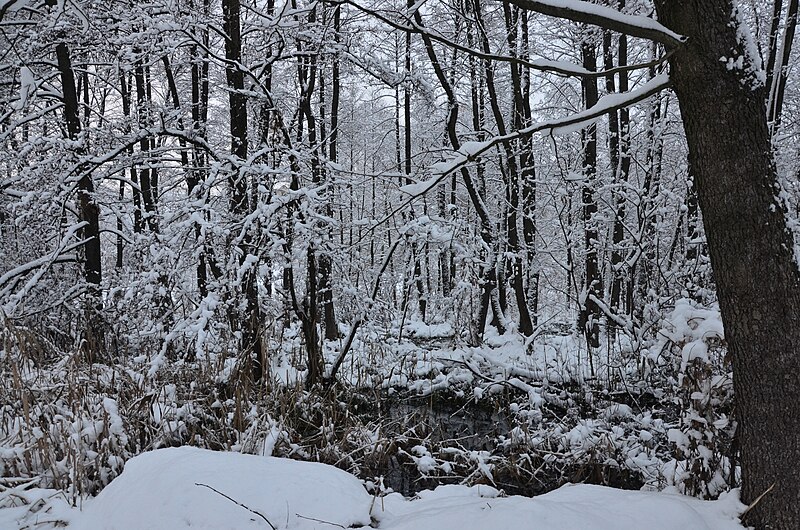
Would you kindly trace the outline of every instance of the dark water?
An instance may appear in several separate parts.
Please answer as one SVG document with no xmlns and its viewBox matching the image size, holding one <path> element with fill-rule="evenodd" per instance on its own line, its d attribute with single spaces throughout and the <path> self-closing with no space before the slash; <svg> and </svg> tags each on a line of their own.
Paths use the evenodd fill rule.
<svg viewBox="0 0 800 530">
<path fill-rule="evenodd" d="M 383 414 L 397 430 L 396 444 L 408 452 L 416 445 L 422 445 L 433 452 L 440 447 L 452 447 L 467 451 L 485 451 L 491 454 L 497 450 L 499 436 L 505 436 L 509 430 L 510 421 L 504 414 L 487 407 L 445 399 L 432 399 L 430 397 L 386 402 Z M 389 457 L 385 464 L 384 485 L 409 497 L 424 489 L 432 488 L 444 483 L 460 483 L 460 477 L 429 478 L 424 477 L 410 458 L 400 453 Z"/>
<path fill-rule="evenodd" d="M 365 415 L 383 424 L 381 435 L 391 441 L 391 446 L 385 453 L 362 469 L 362 475 L 376 478 L 382 477 L 383 485 L 406 496 L 412 496 L 421 490 L 434 488 L 442 484 L 457 484 L 465 481 L 463 461 L 460 470 L 448 475 L 437 471 L 435 478 L 423 476 L 409 454 L 415 446 L 422 445 L 437 459 L 445 459 L 453 451 L 484 451 L 486 456 L 499 457 L 502 465 L 495 466 L 492 472 L 494 484 L 480 474 L 473 474 L 466 482 L 471 484 L 476 482 L 490 484 L 510 494 L 535 495 L 550 491 L 568 482 L 583 482 L 608 485 L 620 488 L 639 489 L 643 484 L 642 478 L 628 471 L 601 465 L 549 465 L 539 456 L 518 452 L 530 449 L 510 449 L 501 443 L 515 424 L 515 420 L 501 404 L 488 405 L 461 398 L 430 396 L 425 398 L 383 399 Z"/>
</svg>

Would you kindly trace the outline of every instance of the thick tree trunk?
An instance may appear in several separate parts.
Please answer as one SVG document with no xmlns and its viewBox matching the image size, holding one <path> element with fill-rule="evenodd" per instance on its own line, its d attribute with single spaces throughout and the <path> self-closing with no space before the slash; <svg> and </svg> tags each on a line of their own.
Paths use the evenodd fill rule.
<svg viewBox="0 0 800 530">
<path fill-rule="evenodd" d="M 729 70 L 719 57 L 748 56 L 737 35 L 738 25 L 731 0 L 656 0 L 659 20 L 690 39 L 671 59 L 671 75 L 680 104 L 698 196 L 702 212 L 728 346 L 733 363 L 738 431 L 741 453 L 743 501 L 750 503 L 765 494 L 747 515 L 746 523 L 761 528 L 800 529 L 800 506 L 797 502 L 797 486 L 800 482 L 800 414 L 796 413 L 800 390 L 800 276 L 794 256 L 794 242 L 786 224 L 786 212 L 780 200 L 765 107 L 765 87 L 747 68 Z"/>
<path fill-rule="evenodd" d="M 99 209 L 94 197 L 94 184 L 90 173 L 84 172 L 78 183 L 78 201 L 79 221 L 86 222 L 86 226 L 81 231 L 82 237 L 87 240 L 84 246 L 84 275 L 87 282 L 96 286 L 101 283 L 101 251 L 99 229 Z M 77 141 L 81 131 L 78 107 L 78 96 L 68 46 L 61 42 L 56 48 L 57 62 L 61 80 L 64 106 L 64 116 L 70 140 Z"/>
</svg>

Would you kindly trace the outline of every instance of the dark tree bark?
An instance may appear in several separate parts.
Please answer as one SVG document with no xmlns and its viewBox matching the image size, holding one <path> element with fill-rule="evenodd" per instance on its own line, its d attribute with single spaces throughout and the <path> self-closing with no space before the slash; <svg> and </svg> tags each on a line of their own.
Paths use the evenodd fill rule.
<svg viewBox="0 0 800 530">
<path fill-rule="evenodd" d="M 86 323 L 82 333 L 80 350 L 91 362 L 102 349 L 103 343 L 103 330 L 98 317 L 98 310 L 101 306 L 100 295 L 100 285 L 102 278 L 101 246 L 99 224 L 99 208 L 95 200 L 94 182 L 90 171 L 80 165 L 78 169 L 81 175 L 77 185 L 78 221 L 86 224 L 79 232 L 79 236 L 86 241 L 83 246 L 83 273 L 88 289 L 87 296 L 85 301 Z M 68 138 L 76 142 L 80 139 L 81 129 L 78 93 L 68 45 L 61 41 L 56 47 L 56 59 L 62 87 L 62 99 L 64 106 L 64 117 Z M 83 149 L 79 146 L 76 154 L 81 156 Z M 48 5 L 55 5 L 54 1 L 48 0 Z"/>
<path fill-rule="evenodd" d="M 505 172 L 506 198 L 509 203 L 505 221 L 509 253 L 514 254 L 510 259 L 510 278 L 519 313 L 519 331 L 526 336 L 531 336 L 534 332 L 532 319 L 528 306 L 525 284 L 525 265 L 523 260 L 521 239 L 519 234 L 518 215 L 521 211 L 520 196 L 520 164 L 527 164 L 527 153 L 521 154 L 518 165 L 517 146 L 506 140 L 502 145 L 505 155 Z M 491 109 L 499 135 L 503 136 L 507 134 L 506 122 L 501 109 L 500 99 L 497 93 L 493 65 L 488 61 L 484 61 L 484 74 Z M 510 62 L 514 106 L 512 121 L 516 130 L 521 129 L 525 123 L 523 93 L 520 67 Z M 517 55 L 517 21 L 508 2 L 504 2 L 503 6 L 509 49 L 512 55 Z M 489 41 L 483 26 L 481 7 L 476 1 L 474 6 L 476 22 L 481 26 L 481 46 L 485 54 L 489 53 Z"/>
<path fill-rule="evenodd" d="M 611 256 L 612 281 L 610 295 L 611 310 L 621 313 L 629 311 L 631 302 L 631 290 L 628 288 L 628 295 L 624 302 L 622 298 L 624 281 L 629 272 L 625 267 L 623 243 L 625 238 L 626 195 L 624 191 L 627 183 L 631 161 L 628 150 L 629 140 L 629 112 L 627 107 L 609 114 L 609 144 L 612 180 L 617 190 L 615 200 L 615 214 L 612 235 L 613 246 Z M 611 47 L 611 33 L 604 32 L 604 66 L 607 71 L 614 67 Z M 623 34 L 618 38 L 618 67 L 627 66 L 627 36 Z M 619 74 L 618 92 L 623 93 L 629 91 L 628 72 L 623 70 Z M 606 76 L 606 86 L 609 93 L 615 91 L 614 75 Z M 624 9 L 626 0 L 620 0 L 618 6 L 620 10 Z"/>
<path fill-rule="evenodd" d="M 319 319 L 319 282 L 318 259 L 314 242 L 309 242 L 306 253 L 307 272 L 306 283 L 306 294 L 302 301 L 298 301 L 294 281 L 294 273 L 290 264 L 284 272 L 284 286 L 290 291 L 292 306 L 301 323 L 305 340 L 308 370 L 306 380 L 306 387 L 312 388 L 322 381 L 324 366 L 321 343 L 317 327 Z M 306 124 L 308 141 L 312 151 L 310 160 L 312 179 L 315 183 L 320 183 L 320 162 L 317 142 L 316 123 L 311 106 L 311 102 L 316 82 L 317 54 L 304 49 L 302 40 L 298 38 L 296 42 L 297 56 L 297 73 L 300 92 L 297 126 L 297 141 L 302 143 Z M 299 190 L 299 167 L 295 161 L 293 165 L 294 174 L 292 178 L 291 189 Z M 306 21 L 311 25 L 316 24 L 316 6 L 310 10 Z M 291 256 L 292 238 L 290 234 L 287 238 L 287 256 Z M 286 230 L 291 232 L 291 227 L 287 225 Z M 296 7 L 294 0 L 291 6 Z M 294 207 L 290 213 L 294 215 Z"/>
<path fill-rule="evenodd" d="M 132 188 L 133 208 L 133 229 L 134 233 L 140 233 L 142 230 L 142 215 L 141 194 L 138 188 L 138 178 L 135 165 L 132 162 L 128 170 L 130 179 L 133 184 Z M 120 91 L 123 113 L 125 120 L 123 131 L 126 133 L 131 133 L 131 128 L 128 122 L 131 114 L 130 76 L 123 73 L 120 76 Z M 117 267 L 120 268 L 123 264 L 123 242 L 120 234 L 117 240 Z M 125 151 L 131 159 L 134 153 L 134 145 L 129 145 Z M 119 196 L 121 202 L 124 198 L 124 182 L 120 182 L 120 187 Z M 117 224 L 118 230 L 121 230 L 121 218 Z"/>
<path fill-rule="evenodd" d="M 339 334 L 333 295 L 332 278 L 332 263 L 330 255 L 322 254 L 320 263 L 321 299 L 323 310 L 323 315 L 325 335 L 325 340 L 336 340 Z M 329 159 L 334 168 L 338 162 L 338 125 L 341 81 L 340 76 L 340 61 L 338 48 L 333 54 L 331 72 L 331 99 L 330 122 L 331 129 L 329 139 Z M 340 6 L 335 6 L 333 14 L 333 37 L 336 44 L 340 42 L 341 17 Z M 326 203 L 326 215 L 330 218 L 334 217 L 330 198 Z M 333 190 L 329 189 L 327 193 L 331 195 Z M 322 92 L 324 97 L 324 88 Z"/>
<path fill-rule="evenodd" d="M 204 162 L 206 154 L 202 149 L 192 149 L 196 157 L 190 164 L 188 147 L 184 138 L 179 138 L 181 164 L 185 174 L 188 197 L 192 196 L 206 170 L 201 166 Z M 201 69 L 194 60 L 192 64 L 191 72 L 192 78 L 192 131 L 204 136 L 204 127 L 198 125 L 206 119 L 201 117 L 199 97 L 201 97 Z M 201 296 L 205 297 L 208 293 L 207 284 L 207 254 L 208 242 L 202 242 L 196 268 L 197 286 Z M 169 58 L 165 55 L 162 59 L 169 91 L 174 109 L 179 113 L 182 109 L 178 90 Z M 198 222 L 195 226 L 195 235 L 198 240 L 202 238 L 202 229 Z M 184 131 L 184 124 L 182 118 L 178 117 L 177 124 L 179 129 Z M 193 49 L 192 56 L 194 57 L 197 52 Z M 221 273 L 217 272 L 214 276 L 219 277 Z"/>
<path fill-rule="evenodd" d="M 248 134 L 247 101 L 244 92 L 244 74 L 237 65 L 241 60 L 240 0 L 222 0 L 222 5 L 225 35 L 226 75 L 229 92 L 231 150 L 234 160 L 228 181 L 231 192 L 230 210 L 240 220 L 250 212 L 248 189 L 248 180 L 242 164 L 248 158 Z M 261 341 L 261 322 L 255 278 L 257 267 L 257 263 L 251 263 L 245 273 L 241 283 L 241 288 L 246 300 L 246 307 L 241 318 L 242 322 L 234 324 L 241 327 L 241 347 L 244 358 L 249 359 L 253 378 L 258 381 L 262 376 L 264 363 Z M 252 235 L 245 234 L 238 246 L 240 265 L 245 264 L 252 247 Z"/>
<path fill-rule="evenodd" d="M 526 267 L 526 297 L 530 312 L 530 317 L 534 327 L 538 322 L 539 277 L 538 267 L 534 262 L 536 255 L 536 238 L 537 234 L 536 215 L 536 199 L 537 191 L 535 162 L 533 152 L 533 138 L 525 141 L 521 149 L 520 158 L 522 187 L 523 239 L 525 247 Z M 521 116 L 525 125 L 532 123 L 531 98 L 531 86 L 530 69 L 522 67 L 521 80 Z M 520 24 L 522 40 L 519 56 L 525 60 L 530 60 L 530 49 L 528 23 L 528 12 L 522 9 Z"/>
<path fill-rule="evenodd" d="M 651 287 L 651 280 L 660 276 L 653 270 L 658 267 L 655 236 L 655 216 L 653 205 L 660 191 L 664 143 L 661 132 L 667 115 L 667 106 L 670 98 L 664 98 L 659 94 L 654 97 L 650 107 L 647 132 L 647 147 L 644 166 L 644 181 L 637 211 L 638 217 L 638 239 L 642 242 L 644 259 L 640 258 L 633 262 L 630 273 L 632 284 L 628 287 L 631 293 L 636 292 L 636 299 L 631 304 L 631 314 L 640 314 L 648 297 L 648 293 Z M 655 67 L 650 67 L 648 75 L 652 80 L 657 74 Z M 658 46 L 652 42 L 651 53 L 654 57 Z"/>
<path fill-rule="evenodd" d="M 102 278 L 101 265 L 101 251 L 99 225 L 99 209 L 94 196 L 94 184 L 90 171 L 80 170 L 82 175 L 78 183 L 78 201 L 79 221 L 87 223 L 80 233 L 86 241 L 84 248 L 84 276 L 87 282 L 98 288 Z M 81 131 L 78 95 L 68 46 L 64 43 L 59 43 L 56 47 L 57 63 L 61 81 L 64 107 L 64 118 L 69 139 L 77 142 Z"/>
<path fill-rule="evenodd" d="M 783 6 L 783 0 L 774 0 L 773 5 L 773 11 L 770 23 L 770 31 L 768 35 L 766 70 L 767 77 L 766 85 L 768 91 L 772 85 L 776 60 L 780 25 Z"/>
<path fill-rule="evenodd" d="M 209 96 L 208 53 L 195 45 L 190 48 L 191 64 L 191 104 L 192 132 L 205 140 Z M 208 293 L 207 286 L 209 267 L 217 278 L 221 276 L 221 271 L 216 270 L 208 241 L 203 241 L 196 268 L 197 286 L 201 296 L 205 297 Z M 192 146 L 192 169 L 187 177 L 187 192 L 190 197 L 194 194 L 199 183 L 206 180 L 207 172 L 207 155 L 205 151 L 197 146 Z M 204 27 L 196 37 L 202 44 L 207 45 L 208 41 L 208 30 Z M 195 227 L 195 235 L 199 241 L 202 237 L 202 228 L 198 223 Z M 203 0 L 202 14 L 207 14 L 209 10 L 209 0 Z M 191 2 L 190 7 L 195 8 Z"/>
<path fill-rule="evenodd" d="M 412 184 L 412 136 L 411 113 L 411 94 L 412 86 L 410 77 L 404 85 L 404 158 L 405 185 Z M 427 313 L 427 302 L 426 293 L 422 277 L 422 270 L 417 241 L 413 241 L 410 246 L 414 259 L 413 272 L 414 276 L 413 280 L 417 291 L 419 312 L 423 323 L 426 319 Z M 404 64 L 406 75 L 411 75 L 411 33 L 407 31 L 404 55 Z M 407 7 L 411 9 L 414 0 L 407 0 Z M 411 208 L 410 216 L 415 217 L 415 212 Z"/>
<path fill-rule="evenodd" d="M 311 150 L 312 182 L 318 186 L 322 185 L 324 190 L 322 210 L 327 218 L 331 218 L 333 214 L 329 197 L 330 193 L 326 167 L 320 158 L 325 152 L 325 102 L 325 69 L 319 66 L 317 54 L 312 52 L 307 58 L 299 63 L 298 68 L 300 86 L 303 87 L 301 101 L 301 111 L 306 120 L 309 146 Z M 319 320 L 319 314 L 321 309 L 326 339 L 335 340 L 338 336 L 338 327 L 336 322 L 332 288 L 332 257 L 323 249 L 317 250 L 310 246 L 308 255 L 310 275 L 313 268 L 317 277 L 309 280 L 308 288 L 309 305 L 309 314 L 315 323 Z M 317 132 L 317 119 L 313 113 L 312 100 L 315 89 L 315 80 L 320 81 L 317 90 L 319 96 L 321 113 L 320 118 L 320 142 Z M 312 27 L 317 24 L 316 8 L 311 10 L 308 16 L 308 24 Z M 330 235 L 330 229 L 327 223 L 321 223 L 320 229 Z M 315 259 L 314 267 L 309 263 Z M 324 15 L 326 6 L 322 5 Z M 324 17 L 321 24 L 325 26 Z"/>
<path fill-rule="evenodd" d="M 144 159 L 139 172 L 139 182 L 144 210 L 143 217 L 144 221 L 151 232 L 158 233 L 159 229 L 156 213 L 156 199 L 153 187 L 153 177 L 150 167 L 149 155 L 151 148 L 150 138 L 144 135 L 140 141 L 140 153 Z M 134 77 L 136 89 L 137 115 L 140 128 L 145 129 L 150 125 L 149 114 L 150 101 L 147 94 L 148 89 L 145 77 L 145 69 L 142 58 L 136 64 L 134 71 Z"/>
<path fill-rule="evenodd" d="M 631 167 L 630 144 L 630 113 L 628 108 L 621 108 L 619 114 L 619 129 L 620 139 L 619 143 L 620 155 L 620 163 L 618 177 L 620 183 L 627 184 Z M 621 245 L 624 237 L 624 224 L 626 213 L 626 197 L 621 193 L 618 197 L 613 238 L 615 245 Z M 618 292 L 622 291 L 622 281 L 627 276 L 627 289 L 624 307 L 629 314 L 632 310 L 633 304 L 633 294 L 632 275 L 627 266 L 623 264 L 624 269 L 618 271 L 614 280 L 620 284 L 616 288 Z M 628 66 L 628 48 L 627 35 L 621 34 L 618 41 L 618 67 Z M 629 89 L 628 72 L 624 70 L 619 73 L 619 93 L 626 93 Z M 624 9 L 627 0 L 619 0 L 619 9 Z"/>
<path fill-rule="evenodd" d="M 482 289 L 481 302 L 477 321 L 479 332 L 483 334 L 490 306 L 492 310 L 491 324 L 501 335 L 507 331 L 505 284 L 503 267 L 498 265 L 497 255 L 502 247 L 502 242 L 498 240 L 493 221 L 484 201 L 486 190 L 485 165 L 478 162 L 475 181 L 467 169 L 462 168 L 460 173 L 466 189 L 480 222 L 480 236 L 484 242 L 485 262 L 481 271 L 481 285 Z M 486 94 L 483 89 L 488 88 L 488 80 L 484 77 L 489 66 L 484 62 L 484 76 L 477 74 L 471 62 L 471 91 L 473 122 L 473 128 L 481 140 L 484 136 Z M 461 148 L 456 134 L 459 106 L 451 85 L 449 88 L 450 113 L 448 117 L 448 136 L 455 149 Z M 481 4 L 474 0 L 473 6 L 481 35 L 483 32 L 480 17 Z M 431 56 L 430 39 L 426 39 L 426 48 Z M 451 186 L 455 189 L 455 172 Z M 503 230 L 503 222 L 498 222 L 499 229 Z"/>
<path fill-rule="evenodd" d="M 523 259 L 523 249 L 519 234 L 518 217 L 521 211 L 520 190 L 521 168 L 530 169 L 530 153 L 522 150 L 518 165 L 516 156 L 510 142 L 505 142 L 508 176 L 508 196 L 509 206 L 507 220 L 507 228 L 509 251 L 515 255 L 511 260 L 511 281 L 519 314 L 519 331 L 527 337 L 534 335 L 534 326 L 529 309 L 525 284 L 526 275 L 525 271 L 526 265 Z M 510 62 L 514 108 L 513 121 L 515 129 L 520 130 L 529 120 L 529 116 L 525 116 L 525 104 L 523 92 L 521 67 Z M 518 26 L 519 10 L 515 8 L 513 14 L 509 2 L 503 4 L 509 50 L 512 56 L 518 56 Z M 491 86 L 490 91 L 492 106 L 499 129 L 502 123 L 502 115 L 499 111 L 499 107 L 493 81 L 490 83 L 487 77 L 487 87 Z M 505 131 L 499 131 L 502 136 Z"/>
<path fill-rule="evenodd" d="M 583 153 L 583 170 L 585 181 L 582 188 L 582 214 L 584 225 L 585 263 L 585 274 L 582 298 L 578 325 L 585 335 L 588 345 L 594 349 L 600 346 L 600 327 L 601 309 L 591 297 L 602 298 L 603 289 L 598 257 L 597 244 L 598 234 L 595 217 L 598 210 L 597 202 L 594 196 L 597 166 L 597 135 L 596 124 L 587 127 L 583 133 L 584 144 Z M 595 45 L 590 35 L 586 35 L 581 45 L 581 51 L 584 69 L 595 72 L 597 59 Z M 583 77 L 582 82 L 585 107 L 590 108 L 598 102 L 597 80 L 593 77 Z"/>
<path fill-rule="evenodd" d="M 172 68 L 168 56 L 164 55 L 162 59 L 170 97 L 174 108 L 176 112 L 181 112 L 181 104 L 177 86 Z M 191 170 L 189 162 L 187 144 L 185 139 L 181 137 L 178 140 L 180 148 L 180 153 L 181 167 L 186 173 L 186 179 L 189 187 L 193 187 L 198 183 L 194 180 L 195 176 Z M 183 131 L 184 127 L 182 118 L 178 116 L 177 123 L 179 129 Z"/>
<path fill-rule="evenodd" d="M 729 351 L 733 363 L 744 502 L 749 503 L 764 495 L 746 516 L 746 523 L 761 528 L 800 529 L 800 506 L 797 502 L 797 485 L 800 481 L 800 416 L 796 411 L 800 392 L 800 274 L 793 254 L 794 242 L 786 223 L 786 211 L 780 199 L 765 106 L 765 87 L 744 70 L 728 70 L 718 57 L 747 54 L 738 40 L 732 0 L 656 0 L 656 7 L 660 21 L 690 39 L 670 60 L 671 75 L 680 104 L 698 198 L 701 207 Z"/>
<path fill-rule="evenodd" d="M 491 306 L 493 312 L 495 325 L 500 334 L 504 334 L 507 329 L 505 316 L 503 311 L 499 293 L 499 283 L 495 263 L 495 249 L 497 242 L 490 215 L 482 196 L 478 191 L 470 173 L 466 168 L 462 167 L 460 173 L 471 201 L 479 218 L 481 227 L 480 236 L 487 249 L 492 249 L 488 256 L 484 280 L 484 297 Z M 452 147 L 456 150 L 460 149 L 461 143 L 456 130 L 458 119 L 459 105 L 454 91 L 439 61 L 430 37 L 422 32 L 421 36 L 428 56 L 437 78 L 445 93 L 448 101 L 447 134 Z M 422 27 L 423 23 L 419 10 L 415 10 L 414 17 L 416 24 Z"/>
<path fill-rule="evenodd" d="M 485 140 L 485 82 L 485 74 L 487 63 L 483 61 L 483 75 L 481 75 L 478 65 L 478 59 L 473 55 L 468 56 L 470 76 L 470 95 L 472 127 L 477 141 Z M 491 295 L 489 282 L 486 281 L 487 271 L 482 268 L 480 272 L 480 280 L 481 292 L 480 303 L 477 317 L 474 322 L 474 333 L 471 339 L 473 344 L 479 344 L 486 325 L 490 303 Z M 476 168 L 476 179 L 480 195 L 485 188 L 485 164 L 479 161 Z M 482 35 L 480 11 L 480 4 L 473 0 L 467 0 L 466 6 L 474 12 L 478 33 Z M 473 25 L 469 24 L 467 28 L 467 37 L 469 46 L 474 47 Z M 456 179 L 457 179 L 455 171 L 452 177 L 452 189 L 455 189 Z M 483 248 L 480 255 L 485 256 L 486 252 Z"/>
</svg>

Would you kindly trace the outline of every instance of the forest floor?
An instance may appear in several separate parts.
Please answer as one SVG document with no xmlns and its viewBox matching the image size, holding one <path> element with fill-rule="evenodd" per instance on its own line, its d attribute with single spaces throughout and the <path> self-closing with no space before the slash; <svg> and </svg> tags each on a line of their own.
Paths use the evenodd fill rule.
<svg viewBox="0 0 800 530">
<path fill-rule="evenodd" d="M 540 528 L 740 528 L 735 518 L 744 508 L 729 490 L 724 458 L 730 386 L 714 330 L 721 329 L 716 312 L 685 305 L 676 309 L 653 340 L 635 342 L 622 332 L 589 355 L 582 339 L 556 327 L 526 342 L 514 333 L 486 336 L 481 346 L 470 346 L 446 324 L 408 323 L 401 329 L 364 329 L 341 368 L 337 384 L 322 391 L 305 391 L 302 336 L 296 328 L 283 328 L 270 344 L 269 383 L 253 389 L 240 377 L 239 360 L 209 348 L 203 358 L 177 360 L 161 352 L 90 364 L 69 353 L 44 356 L 24 340 L 24 329 L 7 334 L 0 434 L 0 528 L 159 528 L 314 528 L 349 527 L 467 529 L 524 527 L 524 521 L 543 521 Z M 326 344 L 326 360 L 331 363 L 340 344 Z M 698 422 L 708 427 L 698 438 Z"/>
</svg>

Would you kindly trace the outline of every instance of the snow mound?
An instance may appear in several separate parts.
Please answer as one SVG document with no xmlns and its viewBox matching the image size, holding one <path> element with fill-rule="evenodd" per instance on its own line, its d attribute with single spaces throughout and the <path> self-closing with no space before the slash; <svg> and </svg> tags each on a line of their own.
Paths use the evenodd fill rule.
<svg viewBox="0 0 800 530">
<path fill-rule="evenodd" d="M 396 494 L 389 495 L 373 514 L 380 521 L 380 530 L 417 530 L 424 529 L 453 530 L 534 528 L 568 530 L 670 530 L 681 529 L 704 530 L 743 530 L 736 517 L 744 508 L 736 494 L 729 494 L 717 501 L 703 501 L 678 494 L 620 490 L 601 486 L 587 485 L 568 485 L 547 494 L 532 498 L 516 496 L 501 498 L 494 489 L 484 486 L 469 488 L 462 486 L 440 487 L 416 500 L 407 500 Z"/>
<path fill-rule="evenodd" d="M 744 510 L 736 490 L 715 501 L 704 501 L 671 492 L 628 491 L 593 485 L 568 485 L 547 494 L 532 498 L 518 496 L 504 497 L 493 487 L 448 485 L 421 492 L 412 500 L 395 493 L 373 500 L 354 476 L 331 466 L 276 458 L 188 448 L 171 448 L 146 453 L 128 461 L 123 473 L 93 500 L 88 501 L 86 510 L 81 515 L 65 514 L 58 518 L 72 530 L 148 530 L 273 528 L 283 530 L 302 530 L 340 528 L 376 528 L 380 530 L 471 530 L 533 528 L 567 530 L 676 530 L 743 530 L 736 517 Z"/>
<path fill-rule="evenodd" d="M 357 478 L 339 469 L 321 464 L 276 458 L 182 447 L 158 450 L 142 454 L 128 461 L 122 474 L 89 503 L 85 512 L 71 523 L 69 529 L 100 530 L 176 530 L 184 528 L 218 530 L 228 529 L 269 528 L 263 518 L 247 509 L 258 512 L 277 528 L 302 530 L 369 525 L 371 498 Z"/>
</svg>

